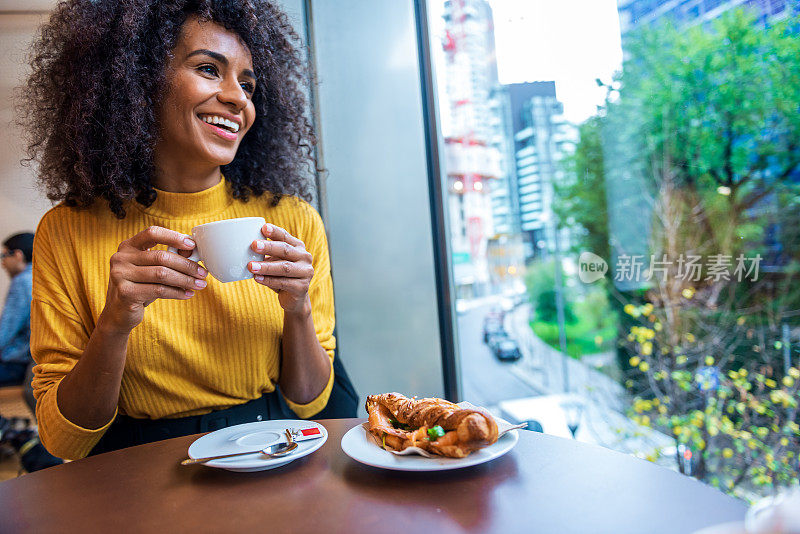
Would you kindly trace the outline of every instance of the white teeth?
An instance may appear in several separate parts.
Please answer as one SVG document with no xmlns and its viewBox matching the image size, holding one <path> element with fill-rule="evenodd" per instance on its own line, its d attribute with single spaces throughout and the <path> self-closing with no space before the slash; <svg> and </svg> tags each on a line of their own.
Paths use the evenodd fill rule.
<svg viewBox="0 0 800 534">
<path fill-rule="evenodd" d="M 216 125 L 221 125 L 227 127 L 235 133 L 239 131 L 239 125 L 234 122 L 219 116 L 210 116 L 206 115 L 201 117 L 201 120 L 208 123 Z"/>
</svg>

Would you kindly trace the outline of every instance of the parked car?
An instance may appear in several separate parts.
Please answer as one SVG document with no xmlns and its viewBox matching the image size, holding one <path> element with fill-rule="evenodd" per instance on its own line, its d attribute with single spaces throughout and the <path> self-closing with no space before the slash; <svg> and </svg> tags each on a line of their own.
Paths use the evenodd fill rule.
<svg viewBox="0 0 800 534">
<path fill-rule="evenodd" d="M 498 341 L 494 346 L 493 351 L 497 358 L 502 361 L 515 361 L 521 359 L 521 353 L 517 344 L 513 339 L 507 338 Z"/>
<path fill-rule="evenodd" d="M 492 335 L 501 334 L 505 335 L 505 332 L 502 321 L 490 320 L 485 320 L 483 327 L 483 339 L 484 343 L 488 343 L 489 339 Z"/>
<path fill-rule="evenodd" d="M 494 353 L 498 344 L 506 340 L 510 339 L 505 331 L 501 331 L 493 333 L 488 336 L 487 344 L 489 349 Z"/>
</svg>

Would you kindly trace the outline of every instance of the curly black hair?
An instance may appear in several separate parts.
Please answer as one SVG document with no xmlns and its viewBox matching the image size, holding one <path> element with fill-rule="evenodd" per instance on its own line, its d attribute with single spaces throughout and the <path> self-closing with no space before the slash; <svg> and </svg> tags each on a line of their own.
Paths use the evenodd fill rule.
<svg viewBox="0 0 800 534">
<path fill-rule="evenodd" d="M 26 162 L 39 161 L 39 179 L 51 201 L 61 201 L 70 206 L 86 207 L 103 198 L 117 218 L 125 218 L 125 202 L 133 199 L 148 207 L 158 196 L 150 181 L 154 174 L 154 149 L 158 134 L 156 108 L 167 82 L 165 68 L 187 17 L 194 15 L 217 23 L 239 35 L 250 51 L 257 80 L 253 101 L 257 116 L 232 162 L 221 168 L 235 197 L 246 201 L 250 195 L 272 194 L 275 206 L 283 195 L 294 195 L 310 201 L 310 184 L 303 171 L 313 169 L 313 148 L 317 142 L 311 125 L 305 114 L 308 74 L 300 48 L 300 39 L 285 14 L 268 0 L 71 0 L 59 3 L 32 48 L 32 73 L 22 89 L 19 117 L 29 136 Z"/>
</svg>

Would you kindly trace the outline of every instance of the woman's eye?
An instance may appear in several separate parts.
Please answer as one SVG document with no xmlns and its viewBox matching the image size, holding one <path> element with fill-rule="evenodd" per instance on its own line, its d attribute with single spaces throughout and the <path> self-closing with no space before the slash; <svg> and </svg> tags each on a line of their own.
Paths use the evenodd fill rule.
<svg viewBox="0 0 800 534">
<path fill-rule="evenodd" d="M 202 65 L 197 68 L 198 71 L 214 76 L 218 76 L 218 72 L 216 67 L 212 65 Z"/>
<path fill-rule="evenodd" d="M 255 88 L 254 84 L 250 82 L 244 82 L 240 84 L 240 85 L 244 91 L 251 94 L 254 92 Z"/>
</svg>

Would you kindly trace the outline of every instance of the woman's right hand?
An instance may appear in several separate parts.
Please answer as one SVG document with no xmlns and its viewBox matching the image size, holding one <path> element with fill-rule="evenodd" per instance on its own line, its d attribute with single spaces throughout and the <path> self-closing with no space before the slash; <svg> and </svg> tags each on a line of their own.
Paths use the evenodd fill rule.
<svg viewBox="0 0 800 534">
<path fill-rule="evenodd" d="M 128 333 L 143 320 L 145 307 L 159 298 L 185 300 L 190 299 L 195 291 L 206 286 L 207 271 L 194 262 L 178 254 L 164 250 L 149 250 L 159 244 L 174 247 L 180 251 L 190 251 L 196 247 L 194 241 L 184 234 L 158 226 L 151 226 L 121 243 L 117 251 L 110 259 L 110 276 L 106 302 L 101 318 L 104 326 L 120 333 Z"/>
</svg>

